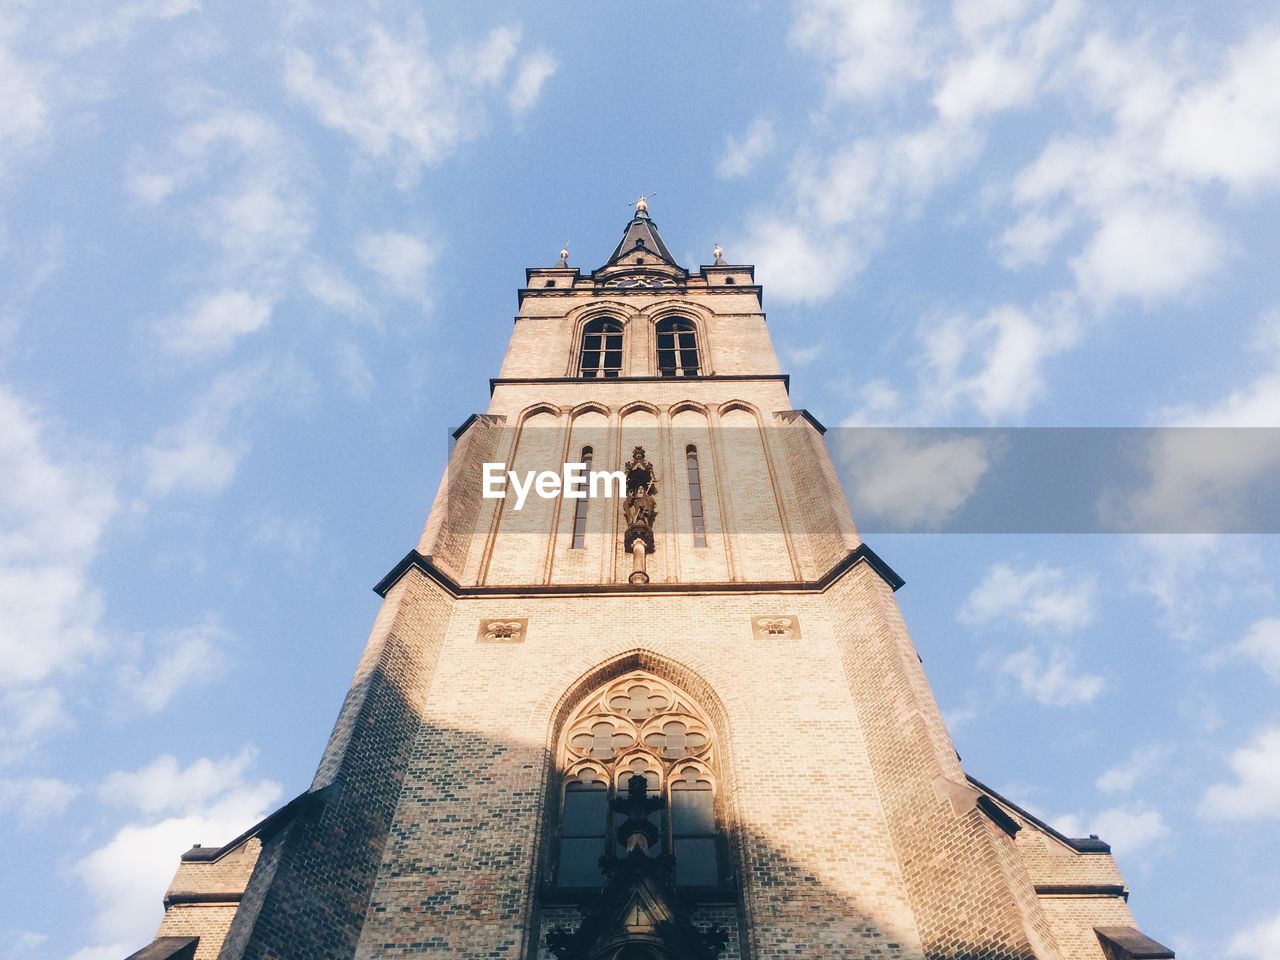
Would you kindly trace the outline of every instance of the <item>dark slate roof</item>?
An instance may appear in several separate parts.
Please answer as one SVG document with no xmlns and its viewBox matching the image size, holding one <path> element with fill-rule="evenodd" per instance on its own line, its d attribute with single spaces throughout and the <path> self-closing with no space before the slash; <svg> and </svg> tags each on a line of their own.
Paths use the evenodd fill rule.
<svg viewBox="0 0 1280 960">
<path fill-rule="evenodd" d="M 1142 933 L 1134 927 L 1120 926 L 1111 927 L 1094 927 L 1108 960 L 1172 960 L 1175 956 L 1173 951 Z"/>
<path fill-rule="evenodd" d="M 655 224 L 649 217 L 647 213 L 642 211 L 637 213 L 627 226 L 622 239 L 604 266 L 611 266 L 621 262 L 623 258 L 631 255 L 639 248 L 645 252 L 656 256 L 673 266 L 678 265 L 660 237 Z"/>
<path fill-rule="evenodd" d="M 169 937 L 159 937 L 140 950 L 130 955 L 126 960 L 193 960 L 199 937 Z"/>
<path fill-rule="evenodd" d="M 1111 853 L 1110 845 L 1095 836 L 1084 838 L 1076 838 L 1068 837 L 1026 810 L 967 773 L 966 778 L 971 785 L 1003 804 L 1040 829 L 1069 846 L 1079 853 Z"/>
</svg>

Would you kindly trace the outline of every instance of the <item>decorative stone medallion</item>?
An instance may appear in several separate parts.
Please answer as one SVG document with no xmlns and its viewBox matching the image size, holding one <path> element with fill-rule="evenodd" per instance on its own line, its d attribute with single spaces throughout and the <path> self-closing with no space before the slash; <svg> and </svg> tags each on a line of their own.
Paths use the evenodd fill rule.
<svg viewBox="0 0 1280 960">
<path fill-rule="evenodd" d="M 477 642 L 486 643 L 522 643 L 526 638 L 528 618 L 510 618 L 485 620 L 480 621 L 477 636 Z"/>
<path fill-rule="evenodd" d="M 752 618 L 753 635 L 758 639 L 767 640 L 789 640 L 801 638 L 800 627 L 798 617 L 793 614 Z"/>
</svg>

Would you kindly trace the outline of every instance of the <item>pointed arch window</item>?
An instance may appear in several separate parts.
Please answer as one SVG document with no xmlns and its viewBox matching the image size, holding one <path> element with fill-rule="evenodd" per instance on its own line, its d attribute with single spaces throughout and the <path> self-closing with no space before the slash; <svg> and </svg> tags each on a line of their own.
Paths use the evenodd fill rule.
<svg viewBox="0 0 1280 960">
<path fill-rule="evenodd" d="M 590 501 L 590 497 L 583 497 L 575 501 L 574 516 L 571 544 L 571 549 L 583 549 L 585 545 L 585 539 L 588 505 Z M 586 472 L 589 476 L 592 467 L 593 457 L 593 449 L 589 446 L 583 448 L 580 462 L 585 463 Z"/>
<path fill-rule="evenodd" d="M 684 318 L 671 318 L 660 321 L 656 326 L 657 342 L 657 363 L 660 376 L 666 377 L 689 376 L 697 376 L 700 369 L 696 330 L 692 321 Z"/>
<path fill-rule="evenodd" d="M 697 547 L 706 547 L 707 543 L 701 479 L 697 448 L 693 444 L 686 446 L 686 462 L 689 491 L 693 545 Z"/>
<path fill-rule="evenodd" d="M 675 857 L 678 887 L 714 887 L 722 884 L 723 845 L 720 828 L 716 745 L 712 730 L 699 709 L 686 694 L 651 674 L 638 670 L 596 691 L 577 709 L 566 726 L 560 754 L 562 781 L 558 850 L 552 862 L 555 884 L 567 888 L 599 887 L 605 881 L 597 860 L 603 855 L 623 856 L 616 832 L 623 818 L 612 801 L 627 794 L 632 777 L 643 777 L 649 794 L 665 802 L 649 816 L 658 838 L 649 855 L 669 854 Z"/>
<path fill-rule="evenodd" d="M 585 378 L 617 377 L 621 374 L 623 347 L 623 328 L 620 321 L 607 317 L 594 319 L 585 325 L 580 356 L 580 375 Z"/>
</svg>

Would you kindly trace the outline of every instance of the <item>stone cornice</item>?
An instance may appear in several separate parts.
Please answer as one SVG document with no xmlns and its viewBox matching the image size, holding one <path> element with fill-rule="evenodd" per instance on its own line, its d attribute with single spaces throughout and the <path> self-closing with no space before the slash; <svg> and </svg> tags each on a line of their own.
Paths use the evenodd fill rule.
<svg viewBox="0 0 1280 960">
<path fill-rule="evenodd" d="M 821 578 L 811 581 L 784 581 L 656 583 L 640 587 L 627 583 L 585 584 L 480 585 L 466 586 L 460 584 L 415 549 L 406 554 L 372 589 L 382 597 L 411 569 L 417 569 L 455 597 L 516 596 L 657 595 L 790 593 L 822 593 L 858 564 L 865 563 L 895 592 L 906 582 L 865 543 L 850 552 Z"/>
</svg>

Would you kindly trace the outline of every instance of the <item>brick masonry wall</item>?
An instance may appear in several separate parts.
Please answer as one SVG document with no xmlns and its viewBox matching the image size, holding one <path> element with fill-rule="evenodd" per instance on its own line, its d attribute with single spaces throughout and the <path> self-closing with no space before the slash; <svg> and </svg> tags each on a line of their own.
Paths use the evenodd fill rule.
<svg viewBox="0 0 1280 960">
<path fill-rule="evenodd" d="M 534 890 L 543 877 L 546 800 L 555 781 L 549 737 L 564 696 L 584 675 L 639 646 L 648 652 L 638 659 L 694 695 L 715 700 L 719 710 L 699 701 L 710 716 L 719 715 L 725 788 L 742 889 L 741 911 L 752 957 L 919 957 L 918 940 L 867 750 L 840 666 L 830 610 L 821 596 L 603 596 L 460 599 L 448 631 L 357 954 L 360 958 L 424 955 L 522 958 L 536 953 L 542 929 Z M 480 619 L 528 616 L 528 639 L 518 645 L 476 643 Z M 751 632 L 752 617 L 772 613 L 799 615 L 804 640 L 759 640 Z"/>
<path fill-rule="evenodd" d="M 237 910 L 237 903 L 224 904 L 200 904 L 172 906 L 167 911 L 156 937 L 198 937 L 194 960 L 216 960 Z"/>
<path fill-rule="evenodd" d="M 871 761 L 926 952 L 932 956 L 961 956 L 979 958 L 1051 958 L 1061 956 L 1014 841 L 974 806 L 955 806 L 939 794 L 939 783 L 964 786 L 964 776 L 889 588 L 861 564 L 832 590 L 834 603 L 847 613 L 837 628 L 846 677 L 868 740 Z"/>
<path fill-rule="evenodd" d="M 222 958 L 351 957 L 363 926 L 369 896 L 398 799 L 413 740 L 422 722 L 421 710 L 452 609 L 452 600 L 418 571 L 411 571 L 388 593 L 312 787 L 333 787 L 320 814 L 300 817 L 269 843 L 260 860 L 221 954 Z"/>
</svg>

